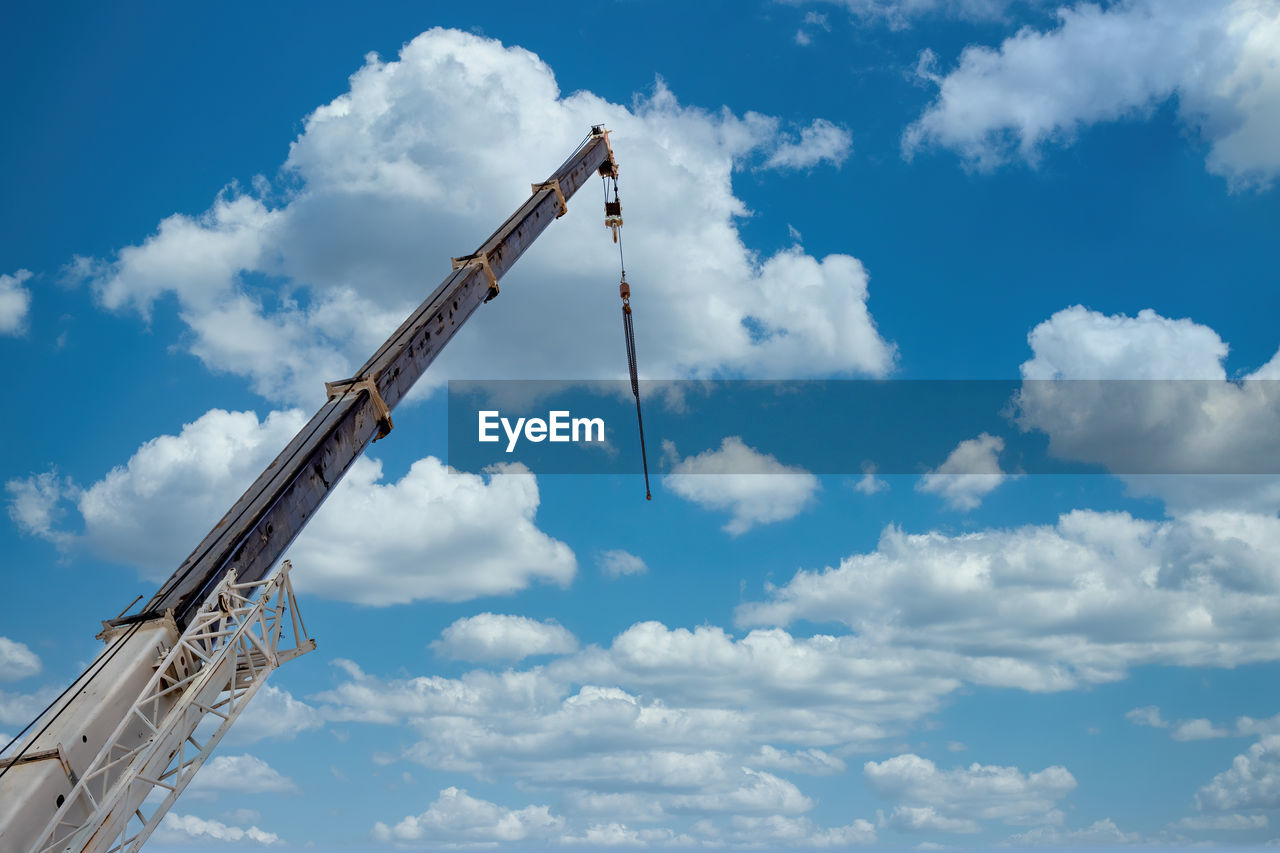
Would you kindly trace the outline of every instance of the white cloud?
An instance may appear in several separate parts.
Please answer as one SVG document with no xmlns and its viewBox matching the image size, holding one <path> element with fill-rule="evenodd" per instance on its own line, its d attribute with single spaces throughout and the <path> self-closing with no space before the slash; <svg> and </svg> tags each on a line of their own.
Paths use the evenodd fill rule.
<svg viewBox="0 0 1280 853">
<path fill-rule="evenodd" d="M 868 761 L 864 766 L 864 774 L 870 787 L 883 797 L 902 803 L 890 819 L 890 824 L 902 829 L 956 832 L 973 832 L 978 830 L 975 820 L 1000 820 L 1007 824 L 1053 824 L 1061 821 L 1063 815 L 1056 808 L 1056 802 L 1076 788 L 1076 779 L 1062 766 L 1052 766 L 1035 773 L 1024 773 L 1017 768 L 974 764 L 964 768 L 942 771 L 931 761 L 912 754 L 904 754 L 880 762 Z"/>
<path fill-rule="evenodd" d="M 1136 725 L 1158 728 L 1168 728 L 1170 724 L 1161 717 L 1159 706 L 1145 706 L 1132 709 L 1124 714 L 1127 720 Z"/>
<path fill-rule="evenodd" d="M 817 119 L 810 126 L 802 129 L 798 140 L 785 142 L 779 145 L 765 163 L 765 167 L 785 170 L 808 169 L 826 163 L 839 167 L 847 158 L 851 150 L 852 138 L 848 130 L 827 120 Z"/>
<path fill-rule="evenodd" d="M 8 513 L 11 519 L 23 532 L 46 539 L 57 544 L 66 544 L 69 540 L 69 535 L 57 529 L 56 524 L 62 514 L 60 503 L 64 497 L 73 497 L 78 492 L 69 479 L 60 477 L 55 469 L 41 474 L 8 481 L 4 489 L 10 495 Z"/>
<path fill-rule="evenodd" d="M 1122 678 L 1128 667 L 1144 663 L 1223 666 L 1277 659 L 1272 627 L 1280 614 L 1280 520 L 1276 516 L 1207 511 L 1164 522 L 1141 521 L 1121 512 L 1074 511 L 1061 516 L 1056 525 L 1033 525 L 950 536 L 935 532 L 910 535 L 892 526 L 885 529 L 875 551 L 850 556 L 833 569 L 799 572 L 783 587 L 768 589 L 769 600 L 740 606 L 737 619 L 744 625 L 785 625 L 800 619 L 847 624 L 859 637 L 894 648 L 954 653 L 955 676 L 980 684 L 1054 690 Z"/>
<path fill-rule="evenodd" d="M 1123 314 L 1107 315 L 1076 305 L 1057 312 L 1034 328 L 1027 336 L 1034 357 L 1022 364 L 1020 370 L 1023 380 L 1073 379 L 1078 380 L 1225 380 L 1226 373 L 1222 363 L 1229 349 L 1214 330 L 1188 319 L 1167 319 L 1151 309 L 1143 309 L 1135 318 Z"/>
<path fill-rule="evenodd" d="M 1179 722 L 1170 735 L 1176 741 L 1200 740 L 1224 737 L 1228 736 L 1231 732 L 1216 728 L 1208 719 L 1193 719 Z"/>
<path fill-rule="evenodd" d="M 895 29 L 908 27 L 914 19 L 932 16 L 942 16 L 965 19 L 986 20 L 1000 18 L 1012 0 L 824 0 L 829 4 L 844 8 L 856 18 L 866 21 L 882 22 Z M 809 19 L 816 16 L 825 19 L 825 15 L 810 12 L 805 15 L 805 23 L 810 23 Z M 780 0 L 787 3 L 798 5 L 810 0 Z"/>
<path fill-rule="evenodd" d="M 1158 707 L 1151 706 L 1143 708 L 1134 708 L 1125 717 L 1136 724 L 1169 729 L 1171 738 L 1176 741 L 1188 741 L 1234 737 L 1247 737 L 1280 734 L 1280 714 L 1269 718 L 1257 719 L 1242 715 L 1231 725 L 1220 725 L 1204 718 L 1181 720 L 1171 723 L 1162 718 Z"/>
<path fill-rule="evenodd" d="M 602 552 L 598 557 L 597 561 L 602 572 L 608 577 L 615 578 L 630 575 L 639 575 L 647 573 L 648 568 L 643 559 L 624 550 L 615 549 Z"/>
<path fill-rule="evenodd" d="M 450 658 L 478 662 L 503 661 L 518 661 L 528 656 L 571 653 L 577 649 L 576 637 L 554 620 L 538 621 L 526 617 L 497 614 L 486 612 L 470 617 L 460 618 L 444 629 L 440 639 L 431 644 L 432 648 Z"/>
<path fill-rule="evenodd" d="M 794 41 L 801 46 L 807 46 L 812 43 L 812 32 L 819 30 L 830 32 L 831 27 L 826 14 L 810 11 L 804 15 L 801 26 L 794 35 Z"/>
<path fill-rule="evenodd" d="M 291 148 L 283 172 L 297 187 L 279 208 L 230 188 L 201 216 L 170 216 L 151 237 L 106 262 L 80 263 L 105 307 L 147 314 L 161 294 L 175 293 L 193 352 L 211 368 L 247 376 L 256 390 L 274 400 L 317 402 L 325 380 L 345 377 L 428 291 L 422 277 L 448 273 L 448 258 L 470 251 L 574 145 L 589 126 L 602 121 L 613 129 L 627 217 L 627 258 L 636 275 L 635 303 L 642 371 L 660 376 L 884 374 L 894 366 L 895 348 L 881 338 L 867 309 L 867 272 L 846 254 L 814 259 L 796 247 L 762 259 L 742 243 L 736 223 L 749 212 L 733 190 L 733 175 L 748 167 L 801 168 L 842 161 L 848 151 L 848 132 L 818 118 L 790 136 L 776 117 L 683 107 L 661 81 L 629 109 L 583 91 L 562 97 L 551 69 L 531 52 L 465 33 L 435 28 L 408 42 L 394 62 L 371 57 L 351 78 L 350 90 L 312 112 Z M 450 377 L 582 377 L 583 365 L 593 365 L 601 379 L 626 372 L 612 327 L 598 321 L 617 309 L 607 292 L 595 286 L 602 271 L 616 270 L 616 251 L 601 226 L 595 196 L 585 190 L 514 271 L 498 299 L 453 343 L 423 384 L 432 388 Z M 572 327 L 575 335 L 537 335 L 536 330 Z M 680 284 L 692 275 L 700 284 L 694 292 Z"/>
<path fill-rule="evenodd" d="M 1183 818 L 1172 824 L 1170 828 L 1197 831 L 1242 831 L 1266 828 L 1269 824 L 1268 817 L 1264 815 L 1252 815 L 1229 814 L 1210 816 L 1195 816 Z"/>
<path fill-rule="evenodd" d="M 301 732 L 320 728 L 324 723 L 315 708 L 296 698 L 287 690 L 266 683 L 255 695 L 226 737 L 227 744 L 249 744 L 265 739 L 292 740 Z"/>
<path fill-rule="evenodd" d="M 39 656 L 32 652 L 29 647 L 22 643 L 0 636 L 0 681 L 15 681 L 37 674 L 41 671 L 41 662 Z"/>
<path fill-rule="evenodd" d="M 1004 844 L 1016 846 L 1116 846 L 1136 844 L 1143 841 L 1141 834 L 1123 832 L 1110 817 L 1095 822 L 1089 826 L 1081 829 L 1069 830 L 1048 826 L 1037 827 L 1022 833 L 1011 836 Z"/>
<path fill-rule="evenodd" d="M 729 790 L 676 795 L 671 800 L 670 808 L 674 810 L 690 810 L 701 814 L 724 812 L 735 814 L 752 813 L 779 814 L 798 814 L 812 809 L 813 801 L 802 794 L 794 784 L 771 773 L 742 768 L 743 778 L 738 786 Z"/>
<path fill-rule="evenodd" d="M 558 833 L 564 826 L 564 819 L 551 814 L 547 806 L 529 806 L 516 810 L 470 796 L 465 790 L 450 787 L 440 791 L 437 799 L 422 814 L 407 816 L 392 827 L 378 821 L 373 830 L 374 838 L 381 841 L 407 842 L 427 838 L 432 842 L 475 843 L 519 841 L 529 839 L 546 838 Z"/>
<path fill-rule="evenodd" d="M 1250 809 L 1274 809 L 1280 807 L 1280 735 L 1267 735 L 1251 746 L 1247 752 L 1236 756 L 1229 769 L 1217 775 L 1197 792 L 1195 799 L 1198 808 L 1212 812 L 1231 812 Z"/>
<path fill-rule="evenodd" d="M 484 476 L 451 472 L 433 456 L 417 461 L 399 482 L 381 484 L 382 462 L 361 456 L 290 549 L 290 557 L 302 568 L 293 581 L 299 590 L 364 604 L 383 605 L 426 599 L 458 601 L 489 594 L 509 594 L 539 580 L 567 584 L 576 573 L 576 560 L 567 546 L 539 531 L 534 522 L 540 496 L 535 477 L 520 466 L 502 466 Z M 85 489 L 62 483 L 53 472 L 9 482 L 10 514 L 22 528 L 63 545 L 78 545 L 107 560 L 136 567 L 148 578 L 166 577 L 306 422 L 300 410 L 273 412 L 261 422 L 254 412 L 230 412 L 214 409 L 184 427 L 177 436 L 166 435 L 144 442 L 128 461 Z M 73 500 L 85 527 L 81 534 L 53 527 L 63 497 Z"/>
<path fill-rule="evenodd" d="M 1272 717 L 1260 720 L 1245 716 L 1238 717 L 1235 725 L 1236 731 L 1239 735 L 1252 736 L 1274 734 L 1280 734 L 1280 713 Z"/>
<path fill-rule="evenodd" d="M 294 582 L 299 591 L 370 605 L 386 605 L 420 600 L 461 601 L 484 595 L 510 594 L 539 581 L 568 585 L 576 573 L 576 559 L 568 546 L 539 530 L 534 520 L 541 499 L 536 478 L 521 465 L 494 466 L 486 476 L 453 471 L 432 456 L 416 461 L 401 480 L 383 485 L 381 461 L 360 457 L 288 552 L 300 570 Z"/>
<path fill-rule="evenodd" d="M 977 833 L 980 829 L 977 822 L 969 818 L 949 817 L 939 814 L 933 806 L 897 806 L 886 821 L 889 826 L 900 831 L 915 832 Z"/>
<path fill-rule="evenodd" d="M 1280 508 L 1280 477 L 1252 473 L 1280 470 L 1280 393 L 1279 382 L 1254 381 L 1268 375 L 1268 366 L 1245 376 L 1243 382 L 1228 381 L 1223 363 L 1229 348 L 1213 330 L 1188 319 L 1167 319 L 1148 309 L 1134 317 L 1102 314 L 1076 306 L 1060 311 L 1034 328 L 1028 337 L 1034 356 L 1021 366 L 1023 382 L 1016 398 L 1019 427 L 1046 432 L 1051 455 L 1104 467 L 1123 476 L 1132 492 L 1160 496 L 1175 513 L 1214 507 L 1273 512 Z M 1197 476 L 1161 476 L 1184 471 L 1209 473 Z M 1101 381 L 1053 382 L 1057 379 Z"/>
<path fill-rule="evenodd" d="M 1208 170 L 1226 177 L 1233 187 L 1267 186 L 1280 171 L 1280 155 L 1273 144 L 1280 118 L 1280 8 L 1265 0 L 1122 0 L 1107 7 L 1081 2 L 1058 9 L 1058 27 L 1042 32 L 1026 26 L 994 48 L 972 45 L 962 51 L 955 69 L 944 75 L 935 73 L 933 54 L 925 52 L 920 74 L 940 87 L 937 99 L 904 131 L 903 148 L 907 157 L 928 146 L 949 147 L 979 169 L 992 169 L 1016 156 L 1034 164 L 1047 144 L 1069 144 L 1083 126 L 1145 115 L 1170 98 L 1177 97 L 1179 116 L 1209 143 Z"/>
<path fill-rule="evenodd" d="M 566 836 L 561 839 L 562 843 L 571 844 L 580 844 L 609 847 L 618 846 L 642 846 L 646 844 L 639 832 L 620 823 L 613 822 L 606 824 L 591 824 L 582 836 Z"/>
<path fill-rule="evenodd" d="M 940 466 L 923 477 L 917 486 L 919 491 L 941 495 L 951 508 L 968 511 L 977 508 L 985 496 L 1000 486 L 1009 476 L 1000 469 L 998 454 L 1004 450 L 1004 439 L 984 432 L 975 438 L 961 441 Z"/>
<path fill-rule="evenodd" d="M 215 842 L 241 844 L 246 843 L 265 845 L 274 845 L 283 843 L 277 834 L 263 831 L 255 825 L 245 828 L 226 824 L 216 820 L 199 818 L 193 815 L 184 815 L 171 812 L 164 817 L 153 837 L 156 843 L 210 843 Z"/>
<path fill-rule="evenodd" d="M 104 478 L 84 489 L 61 483 L 53 472 L 9 483 L 11 517 L 25 530 L 63 544 L 79 544 L 101 558 L 137 568 L 147 578 L 162 578 L 171 573 L 306 421 L 301 411 L 273 412 L 261 423 L 254 412 L 230 412 L 214 409 L 183 427 L 178 435 L 163 435 L 143 443 L 125 465 L 113 468 Z M 62 497 L 72 499 L 83 521 L 84 532 L 75 534 L 52 527 Z"/>
<path fill-rule="evenodd" d="M 614 818 L 631 823 L 653 823 L 667 816 L 660 803 L 644 793 L 603 793 L 582 789 L 571 789 L 565 792 L 564 799 L 567 809 L 575 814 Z"/>
<path fill-rule="evenodd" d="M 31 722 L 60 691 L 52 685 L 28 694 L 6 693 L 0 690 L 0 724 L 19 727 Z"/>
<path fill-rule="evenodd" d="M 856 491 L 865 495 L 870 496 L 889 489 L 890 486 L 888 482 L 876 476 L 876 465 L 869 463 L 864 463 L 862 467 L 863 475 L 852 487 Z"/>
<path fill-rule="evenodd" d="M 634 829 L 625 824 L 614 821 L 607 823 L 594 823 L 589 825 L 583 834 L 579 835 L 566 834 L 559 839 L 562 844 L 609 847 L 626 846 L 643 846 L 686 847 L 695 845 L 695 840 L 686 835 L 678 835 L 669 829 L 661 828 Z"/>
<path fill-rule="evenodd" d="M 712 846 L 721 846 L 721 842 L 753 846 L 772 845 L 796 846 L 809 848 L 842 847 L 874 843 L 877 839 L 875 828 L 870 822 L 859 818 L 848 825 L 823 829 L 818 827 L 809 818 L 772 815 L 766 817 L 750 816 L 736 816 L 730 821 L 729 830 L 722 838 L 708 825 L 700 826 Z"/>
<path fill-rule="evenodd" d="M 25 330 L 31 299 L 30 291 L 22 285 L 33 276 L 27 269 L 21 269 L 12 274 L 0 274 L 0 335 L 19 335 Z"/>
<path fill-rule="evenodd" d="M 867 646 L 854 638 L 795 639 L 780 631 L 753 632 L 737 642 L 714 627 L 690 631 L 644 622 L 619 635 L 608 649 L 593 647 L 527 671 L 471 672 L 457 679 L 434 677 L 381 680 L 344 663 L 349 679 L 317 697 L 328 719 L 409 725 L 419 737 L 403 757 L 436 770 L 515 778 L 531 786 L 552 786 L 592 794 L 642 794 L 661 812 L 716 814 L 769 810 L 794 812 L 806 808 L 807 797 L 779 774 L 831 774 L 845 767 L 831 752 L 879 741 L 894 726 L 935 709 L 940 696 L 960 686 L 947 672 L 950 660 L 908 660 Z M 660 814 L 632 814 L 628 820 L 657 819 Z M 777 747 L 778 742 L 799 746 L 791 751 Z"/>
<path fill-rule="evenodd" d="M 264 761 L 252 755 L 243 754 L 227 756 L 215 756 L 200 769 L 191 783 L 189 791 L 230 791 L 250 794 L 271 793 L 295 793 L 299 790 L 292 780 L 282 775 Z"/>
<path fill-rule="evenodd" d="M 846 763 L 836 756 L 815 748 L 790 752 L 778 749 L 765 743 L 749 761 L 751 766 L 769 768 L 818 775 L 826 775 L 844 772 Z"/>
<path fill-rule="evenodd" d="M 731 512 L 732 518 L 723 528 L 732 535 L 739 535 L 758 525 L 786 520 L 797 515 L 812 503 L 819 486 L 817 478 L 800 467 L 784 465 L 771 455 L 762 453 L 748 446 L 737 435 L 724 438 L 719 448 L 681 459 L 673 443 L 664 441 L 664 453 L 671 462 L 670 471 L 662 480 L 665 486 L 679 496 L 706 508 Z"/>
</svg>

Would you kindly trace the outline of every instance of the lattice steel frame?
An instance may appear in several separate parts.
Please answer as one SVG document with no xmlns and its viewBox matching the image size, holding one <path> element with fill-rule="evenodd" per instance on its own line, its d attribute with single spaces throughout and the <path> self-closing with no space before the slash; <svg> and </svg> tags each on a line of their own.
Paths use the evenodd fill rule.
<svg viewBox="0 0 1280 853">
<path fill-rule="evenodd" d="M 299 615 L 289 576 L 290 562 L 286 560 L 275 574 L 263 581 L 237 583 L 233 570 L 213 590 L 171 650 L 164 656 L 147 686 L 31 848 L 32 853 L 136 853 L 273 670 L 282 663 L 316 648 Z M 215 731 L 201 742 L 195 732 L 206 718 L 221 720 Z M 149 814 L 142 812 L 148 795 L 159 788 L 168 792 Z M 136 744 L 139 721 L 152 734 Z M 70 815 L 87 813 L 87 820 L 70 820 Z M 281 648 L 282 638 L 291 644 Z"/>
</svg>

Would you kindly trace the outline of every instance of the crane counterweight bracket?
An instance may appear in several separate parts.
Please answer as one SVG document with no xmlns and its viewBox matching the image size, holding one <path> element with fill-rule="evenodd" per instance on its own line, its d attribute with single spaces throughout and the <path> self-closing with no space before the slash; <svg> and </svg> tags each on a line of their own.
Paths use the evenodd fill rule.
<svg viewBox="0 0 1280 853">
<path fill-rule="evenodd" d="M 389 408 L 383 399 L 377 387 L 375 380 L 370 377 L 358 379 L 354 378 L 325 383 L 327 399 L 332 400 L 349 391 L 367 391 L 378 413 L 379 430 L 374 439 L 375 442 L 387 436 L 394 427 Z"/>
<path fill-rule="evenodd" d="M 560 209 L 557 218 L 561 217 L 567 213 L 567 203 L 566 198 L 560 186 L 558 179 L 550 179 L 552 180 L 531 184 L 533 194 L 545 189 L 553 189 L 557 197 Z"/>
<path fill-rule="evenodd" d="M 494 273 L 486 255 L 478 253 L 451 259 L 452 269 L 456 271 L 471 266 L 479 266 L 486 274 L 489 280 L 489 290 L 483 302 L 487 303 L 496 297 L 499 292 L 498 280 Z"/>
</svg>

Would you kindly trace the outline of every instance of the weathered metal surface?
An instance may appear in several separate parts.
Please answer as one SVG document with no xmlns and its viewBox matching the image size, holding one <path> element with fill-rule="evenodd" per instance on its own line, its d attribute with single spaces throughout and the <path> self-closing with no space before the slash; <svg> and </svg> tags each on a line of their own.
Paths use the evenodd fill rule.
<svg viewBox="0 0 1280 853">
<path fill-rule="evenodd" d="M 141 613 L 115 621 L 115 625 L 151 619 L 172 608 L 180 627 L 232 566 L 244 581 L 263 578 L 375 435 L 380 415 L 367 393 L 353 389 L 327 402 L 253 484 L 147 604 Z M 469 266 L 452 272 L 355 374 L 356 379 L 373 378 L 386 405 L 393 410 L 460 327 L 484 300 L 491 284 L 481 266 Z M 485 255 L 494 274 L 499 280 L 561 211 L 559 196 L 549 184 L 555 181 L 567 200 L 612 157 L 605 137 L 594 136 L 482 244 L 476 253 Z"/>
</svg>

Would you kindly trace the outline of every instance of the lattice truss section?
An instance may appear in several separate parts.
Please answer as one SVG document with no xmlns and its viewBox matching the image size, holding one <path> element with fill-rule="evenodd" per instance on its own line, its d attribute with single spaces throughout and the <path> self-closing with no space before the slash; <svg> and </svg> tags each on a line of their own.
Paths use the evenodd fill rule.
<svg viewBox="0 0 1280 853">
<path fill-rule="evenodd" d="M 172 649 L 166 653 L 144 691 L 76 784 L 30 851 L 34 853 L 109 853 L 138 851 L 272 671 L 282 663 L 316 648 L 298 613 L 289 576 L 290 562 L 285 560 L 278 572 L 264 581 L 237 584 L 234 572 L 228 572 L 204 603 Z M 216 728 L 207 736 L 202 733 L 216 723 Z"/>
</svg>

